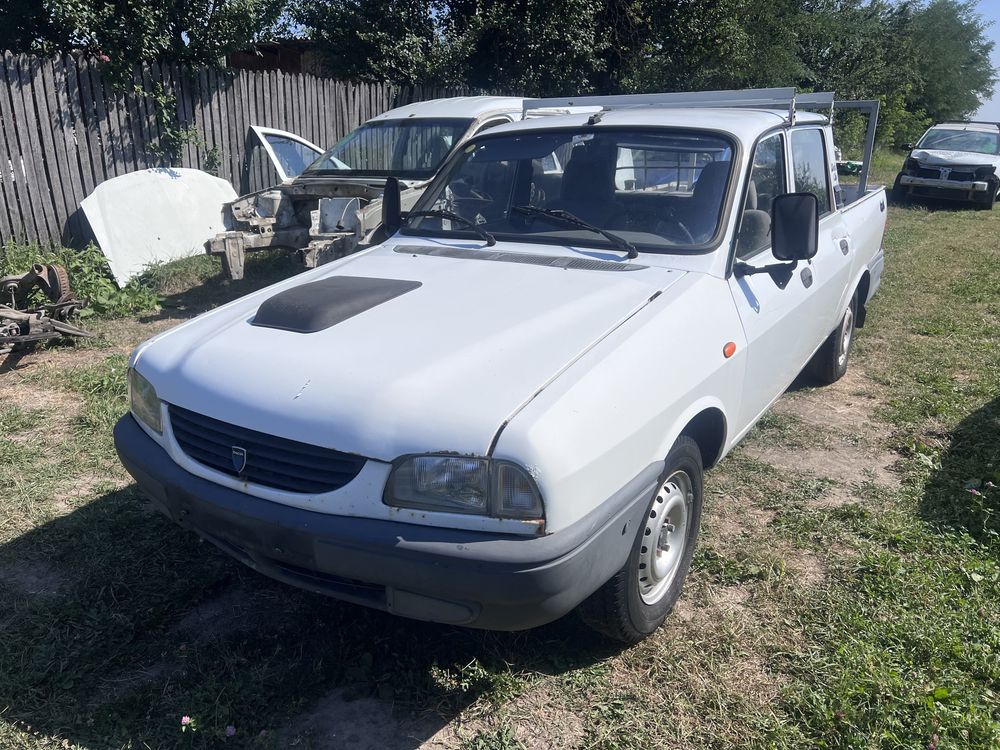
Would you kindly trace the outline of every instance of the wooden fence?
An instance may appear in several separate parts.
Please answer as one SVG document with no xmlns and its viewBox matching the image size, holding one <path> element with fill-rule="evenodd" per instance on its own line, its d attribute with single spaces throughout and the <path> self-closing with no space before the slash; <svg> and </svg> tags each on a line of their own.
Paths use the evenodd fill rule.
<svg viewBox="0 0 1000 750">
<path fill-rule="evenodd" d="M 97 61 L 72 56 L 45 58 L 7 53 L 0 62 L 0 240 L 76 246 L 89 240 L 89 230 L 78 208 L 81 200 L 103 181 L 128 172 L 155 166 L 181 166 L 208 170 L 230 181 L 239 194 L 274 182 L 262 159 L 252 159 L 246 136 L 251 124 L 291 131 L 325 148 L 366 120 L 390 108 L 413 101 L 469 93 L 461 90 L 344 82 L 305 74 L 208 68 L 194 69 L 174 64 L 155 64 L 135 68 L 131 84 L 113 88 Z"/>
</svg>

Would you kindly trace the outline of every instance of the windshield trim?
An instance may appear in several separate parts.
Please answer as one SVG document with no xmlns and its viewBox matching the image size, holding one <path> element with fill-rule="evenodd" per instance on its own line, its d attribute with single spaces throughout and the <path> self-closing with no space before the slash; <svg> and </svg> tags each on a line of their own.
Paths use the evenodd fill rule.
<svg viewBox="0 0 1000 750">
<path fill-rule="evenodd" d="M 740 177 L 737 166 L 742 157 L 743 150 L 739 139 L 731 132 L 709 127 L 692 128 L 688 127 L 649 125 L 598 125 L 554 126 L 542 128 L 506 129 L 502 132 L 489 131 L 471 138 L 462 144 L 466 147 L 486 141 L 525 134 L 596 133 L 603 132 L 705 134 L 720 138 L 729 145 L 732 155 L 726 189 L 720 209 L 720 216 L 713 237 L 701 244 L 671 248 L 632 241 L 639 252 L 667 255 L 706 255 L 717 250 L 729 227 L 735 193 Z M 497 240 L 514 243 L 568 245 L 620 252 L 610 241 L 593 237 L 586 240 L 569 242 L 562 240 L 529 235 L 491 232 Z M 453 149 L 433 179 L 424 190 L 413 207 L 414 211 L 425 210 L 430 201 L 429 197 L 436 189 L 439 181 L 446 181 L 460 160 L 459 149 Z M 478 239 L 475 234 L 468 231 L 421 229 L 405 224 L 400 230 L 402 236 L 464 239 Z"/>
<path fill-rule="evenodd" d="M 386 170 L 364 169 L 313 169 L 311 164 L 300 175 L 356 177 L 394 177 L 411 180 L 428 180 L 438 173 L 448 161 L 458 145 L 465 143 L 464 138 L 476 120 L 468 117 L 410 117 L 396 119 L 375 119 L 369 120 L 346 134 L 314 161 L 313 164 L 332 158 L 334 150 L 362 129 L 372 127 L 403 127 L 431 123 L 446 125 L 464 126 L 462 133 L 456 137 L 449 151 L 439 163 L 429 170 Z"/>
</svg>

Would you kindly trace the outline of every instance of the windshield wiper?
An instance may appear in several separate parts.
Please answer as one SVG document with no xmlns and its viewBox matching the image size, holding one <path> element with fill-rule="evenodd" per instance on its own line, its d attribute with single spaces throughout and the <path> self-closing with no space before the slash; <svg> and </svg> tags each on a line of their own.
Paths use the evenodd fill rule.
<svg viewBox="0 0 1000 750">
<path fill-rule="evenodd" d="M 487 246 L 493 246 L 497 243 L 494 236 L 473 221 L 452 212 L 443 210 L 426 210 L 424 211 L 411 211 L 405 216 L 404 221 L 408 221 L 413 218 L 419 217 L 438 218 L 447 220 L 465 225 L 486 242 Z"/>
<path fill-rule="evenodd" d="M 638 257 L 638 252 L 634 244 L 622 237 L 609 231 L 589 223 L 569 212 L 561 209 L 545 209 L 527 205 L 512 206 L 512 210 L 531 216 L 540 216 L 560 221 L 600 234 L 609 240 L 618 248 L 626 252 L 629 259 L 634 259 Z"/>
</svg>

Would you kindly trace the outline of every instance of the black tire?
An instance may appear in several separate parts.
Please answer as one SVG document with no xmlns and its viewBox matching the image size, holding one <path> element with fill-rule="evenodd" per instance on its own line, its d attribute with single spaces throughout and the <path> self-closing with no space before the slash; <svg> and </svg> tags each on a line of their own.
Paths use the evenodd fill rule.
<svg viewBox="0 0 1000 750">
<path fill-rule="evenodd" d="M 851 299 L 837 327 L 830 335 L 813 357 L 809 364 L 809 368 L 814 378 L 822 385 L 830 385 L 844 376 L 848 370 L 850 354 L 853 346 L 858 307 L 857 292 Z"/>
<path fill-rule="evenodd" d="M 992 210 L 994 207 L 997 200 L 997 196 L 995 192 L 990 192 L 985 200 L 979 201 L 975 201 L 974 204 L 975 208 L 979 210 Z"/>
<path fill-rule="evenodd" d="M 689 571 L 699 531 L 703 499 L 703 469 L 700 449 L 692 438 L 682 436 L 675 443 L 665 461 L 665 468 L 656 492 L 649 502 L 643 523 L 637 531 L 628 560 L 612 578 L 579 606 L 578 613 L 587 625 L 610 638 L 630 644 L 638 642 L 650 635 L 660 626 L 680 596 L 684 581 Z M 643 575 L 642 567 L 653 555 L 658 561 L 669 556 L 671 536 L 681 530 L 684 546 L 676 555 L 667 575 L 653 581 Z M 649 530 L 655 526 L 661 530 L 656 532 Z M 676 527 L 683 522 L 683 529 Z"/>
<path fill-rule="evenodd" d="M 901 185 L 901 178 L 902 174 L 898 174 L 896 178 L 891 193 L 891 198 L 893 203 L 899 205 L 906 205 L 909 201 L 906 188 Z"/>
</svg>

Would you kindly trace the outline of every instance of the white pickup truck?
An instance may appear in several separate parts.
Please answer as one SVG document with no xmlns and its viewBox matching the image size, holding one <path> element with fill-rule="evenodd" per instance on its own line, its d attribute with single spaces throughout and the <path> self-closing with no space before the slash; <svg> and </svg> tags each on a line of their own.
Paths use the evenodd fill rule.
<svg viewBox="0 0 1000 750">
<path fill-rule="evenodd" d="M 853 334 L 881 280 L 886 200 L 883 188 L 839 186 L 828 116 L 802 111 L 806 105 L 829 110 L 833 97 L 766 90 L 563 100 L 602 107 L 597 113 L 528 119 L 476 136 L 451 157 L 411 212 L 400 214 L 396 184 L 387 184 L 383 218 L 391 234 L 386 242 L 234 301 L 137 346 L 129 367 L 131 409 L 114 430 L 119 456 L 140 487 L 166 515 L 260 572 L 306 589 L 415 619 L 512 631 L 542 625 L 578 608 L 586 621 L 612 637 L 633 642 L 656 630 L 678 597 L 690 565 L 702 514 L 703 472 L 724 457 L 808 364 L 819 381 L 833 382 L 847 370 Z M 559 104 L 542 99 L 525 107 Z"/>
</svg>

